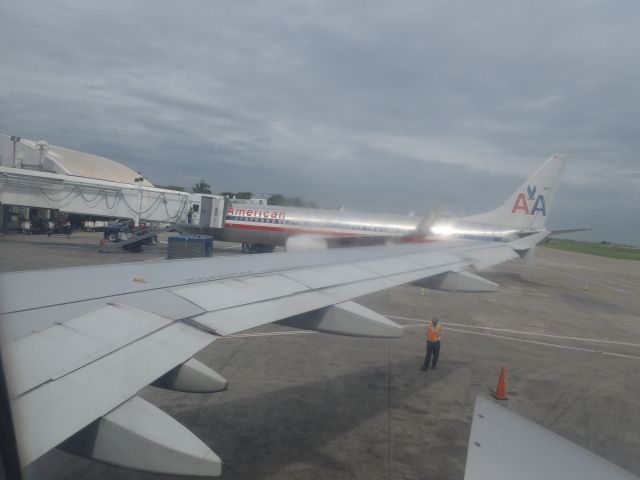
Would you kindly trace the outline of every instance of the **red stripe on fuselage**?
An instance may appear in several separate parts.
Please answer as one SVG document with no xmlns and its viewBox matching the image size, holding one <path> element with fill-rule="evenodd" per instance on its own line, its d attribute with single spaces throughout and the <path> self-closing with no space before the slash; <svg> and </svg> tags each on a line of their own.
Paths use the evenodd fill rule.
<svg viewBox="0 0 640 480">
<path fill-rule="evenodd" d="M 298 228 L 282 227 L 266 225 L 253 225 L 233 223 L 225 223 L 225 228 L 266 231 L 277 232 L 287 234 L 308 234 L 319 235 L 327 237 L 356 237 L 367 236 L 367 234 L 359 233 L 337 232 L 333 231 Z M 401 243 L 428 243 L 442 241 L 439 239 L 408 235 L 404 236 L 396 234 L 388 233 L 386 234 L 401 238 Z M 371 234 L 371 236 L 376 236 L 384 235 L 386 232 L 376 232 Z"/>
<path fill-rule="evenodd" d="M 361 233 L 338 232 L 329 230 L 319 230 L 300 228 L 282 227 L 267 225 L 254 225 L 234 223 L 225 223 L 225 228 L 268 231 L 274 232 L 294 234 L 310 234 L 326 236 L 343 237 L 368 236 L 367 234 Z M 372 232 L 371 235 L 380 234 L 385 232 Z"/>
</svg>

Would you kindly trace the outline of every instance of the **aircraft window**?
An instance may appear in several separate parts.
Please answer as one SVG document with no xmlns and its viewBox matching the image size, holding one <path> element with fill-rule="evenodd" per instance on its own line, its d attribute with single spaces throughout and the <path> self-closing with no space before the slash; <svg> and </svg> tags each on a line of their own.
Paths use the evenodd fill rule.
<svg viewBox="0 0 640 480">
<path fill-rule="evenodd" d="M 200 205 L 198 204 L 193 204 L 192 207 L 192 209 L 194 213 L 198 213 L 199 211 L 199 209 Z"/>
</svg>

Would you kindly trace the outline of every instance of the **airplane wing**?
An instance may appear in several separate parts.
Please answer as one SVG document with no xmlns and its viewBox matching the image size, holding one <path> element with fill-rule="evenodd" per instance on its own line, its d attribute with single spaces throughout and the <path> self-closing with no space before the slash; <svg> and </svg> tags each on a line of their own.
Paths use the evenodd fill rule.
<svg viewBox="0 0 640 480">
<path fill-rule="evenodd" d="M 544 232 L 508 244 L 459 240 L 433 244 L 393 245 L 319 251 L 98 266 L 9 273 L 0 275 L 0 340 L 21 466 L 27 466 L 55 446 L 102 462 L 149 472 L 208 476 L 220 474 L 221 461 L 204 443 L 170 417 L 135 394 L 149 384 L 181 391 L 215 392 L 226 388 L 226 379 L 191 357 L 218 338 L 268 323 L 285 320 L 289 325 L 347 335 L 382 337 L 401 337 L 402 327 L 374 312 L 350 301 L 357 297 L 408 282 L 439 275 L 448 277 L 448 287 L 486 281 L 466 270 L 479 270 L 515 258 L 518 252 L 532 247 L 549 233 Z"/>
<path fill-rule="evenodd" d="M 614 480 L 639 480 L 637 477 L 593 453 L 490 400 L 478 397 L 476 401 L 470 435 L 464 480 L 509 480 L 513 479 L 526 480 L 552 479 L 573 480 L 605 479 Z"/>
</svg>

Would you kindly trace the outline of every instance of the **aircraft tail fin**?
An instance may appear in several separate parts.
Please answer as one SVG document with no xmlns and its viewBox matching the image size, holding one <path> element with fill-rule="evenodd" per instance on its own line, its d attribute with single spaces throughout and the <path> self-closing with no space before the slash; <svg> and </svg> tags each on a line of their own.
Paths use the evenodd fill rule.
<svg viewBox="0 0 640 480">
<path fill-rule="evenodd" d="M 473 222 L 512 227 L 522 229 L 539 229 L 543 228 L 552 209 L 560 178 L 564 170 L 566 161 L 570 158 L 566 155 L 554 154 L 546 161 L 498 208 L 487 213 L 471 216 L 464 219 Z"/>
</svg>

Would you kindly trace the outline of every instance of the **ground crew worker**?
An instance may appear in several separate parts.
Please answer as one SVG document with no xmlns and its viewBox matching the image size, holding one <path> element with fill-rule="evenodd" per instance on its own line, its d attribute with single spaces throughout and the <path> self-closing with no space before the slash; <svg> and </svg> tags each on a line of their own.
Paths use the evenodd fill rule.
<svg viewBox="0 0 640 480">
<path fill-rule="evenodd" d="M 427 337 L 426 354 L 423 366 L 421 368 L 422 372 L 428 370 L 430 361 L 433 355 L 432 369 L 435 369 L 438 361 L 440 351 L 442 327 L 439 323 L 438 317 L 434 316 L 427 329 Z"/>
</svg>

